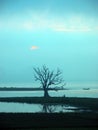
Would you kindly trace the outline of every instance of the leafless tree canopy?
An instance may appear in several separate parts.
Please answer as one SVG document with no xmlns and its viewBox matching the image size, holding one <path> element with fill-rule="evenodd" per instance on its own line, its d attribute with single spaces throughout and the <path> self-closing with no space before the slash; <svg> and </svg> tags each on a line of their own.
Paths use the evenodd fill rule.
<svg viewBox="0 0 98 130">
<path fill-rule="evenodd" d="M 35 80 L 40 82 L 45 92 L 46 91 L 47 91 L 50 86 L 52 85 L 56 86 L 54 85 L 59 85 L 63 82 L 62 75 L 61 77 L 62 73 L 58 68 L 56 72 L 48 70 L 50 69 L 48 68 L 47 68 L 44 64 L 42 68 L 34 68 L 35 73 L 34 78 L 35 76 Z M 64 86 L 63 84 L 62 87 Z"/>
<path fill-rule="evenodd" d="M 61 76 L 62 73 L 58 68 L 56 74 L 54 71 L 50 71 L 49 68 L 48 68 L 45 66 L 43 66 L 42 69 L 38 68 L 34 68 L 34 70 L 36 73 L 34 76 L 36 81 L 40 81 L 40 82 L 44 87 L 45 85 L 47 89 L 50 85 L 58 85 L 62 83 L 63 81 L 62 77 Z"/>
</svg>

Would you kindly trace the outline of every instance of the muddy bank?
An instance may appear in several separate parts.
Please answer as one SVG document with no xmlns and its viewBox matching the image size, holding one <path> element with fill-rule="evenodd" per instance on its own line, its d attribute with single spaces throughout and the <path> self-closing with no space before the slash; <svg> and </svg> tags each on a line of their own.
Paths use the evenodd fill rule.
<svg viewBox="0 0 98 130">
<path fill-rule="evenodd" d="M 63 113 L 48 113 L 50 114 L 46 113 L 0 113 L 0 127 L 5 128 L 37 128 L 41 127 L 39 128 L 56 127 L 98 127 L 98 112 L 97 114 L 93 113 L 90 113 L 84 112 L 82 113 L 65 113 L 67 114 Z"/>
</svg>

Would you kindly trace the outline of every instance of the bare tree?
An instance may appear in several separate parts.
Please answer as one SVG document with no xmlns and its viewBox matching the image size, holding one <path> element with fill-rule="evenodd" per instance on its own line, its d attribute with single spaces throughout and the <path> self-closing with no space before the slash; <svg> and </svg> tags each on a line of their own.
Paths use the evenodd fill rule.
<svg viewBox="0 0 98 130">
<path fill-rule="evenodd" d="M 56 110 L 56 105 L 50 104 L 46 104 L 48 103 L 44 104 L 40 104 L 42 105 L 42 111 L 40 112 L 47 113 L 54 113 Z"/>
<path fill-rule="evenodd" d="M 44 65 L 43 64 L 42 68 L 37 67 L 39 68 L 33 68 L 35 72 L 35 75 L 34 76 L 36 81 L 39 81 L 44 91 L 44 97 L 49 97 L 48 91 L 50 88 L 51 85 L 53 88 L 52 90 L 56 90 L 55 84 L 56 85 L 60 85 L 63 81 L 63 80 L 61 76 L 62 73 L 58 68 L 56 72 L 48 70 L 50 69 L 48 68 Z M 63 86 L 59 86 L 60 87 L 63 89 L 63 87 L 65 84 L 61 85 Z"/>
</svg>

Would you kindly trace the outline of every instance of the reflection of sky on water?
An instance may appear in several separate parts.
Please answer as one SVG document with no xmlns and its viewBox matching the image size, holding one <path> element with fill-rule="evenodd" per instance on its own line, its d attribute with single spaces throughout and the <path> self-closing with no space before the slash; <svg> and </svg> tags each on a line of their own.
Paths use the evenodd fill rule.
<svg viewBox="0 0 98 130">
<path fill-rule="evenodd" d="M 36 97 L 43 96 L 43 92 L 41 91 L 1 91 L 0 93 L 0 97 L 33 97 L 38 96 Z"/>
<path fill-rule="evenodd" d="M 84 90 L 80 90 L 82 89 L 78 90 L 67 90 L 63 92 L 64 91 L 59 91 L 58 96 L 63 96 L 61 95 L 65 96 L 64 95 L 67 97 L 88 97 L 97 98 L 98 96 L 98 89 Z"/>
<path fill-rule="evenodd" d="M 0 112 L 5 112 L 9 113 L 10 112 L 15 112 L 15 113 L 19 112 L 17 113 L 22 112 L 24 113 L 25 112 L 29 113 L 34 112 L 46 112 L 44 111 L 43 110 L 43 105 L 39 104 L 33 104 L 19 103 L 12 103 L 0 102 Z M 77 110 L 77 108 L 72 106 L 53 105 L 52 106 L 50 105 L 48 106 L 47 104 L 46 109 L 47 109 L 47 113 L 56 112 L 75 112 L 73 111 Z M 48 112 L 48 108 L 52 111 L 50 112 L 49 110 Z"/>
<path fill-rule="evenodd" d="M 61 97 L 65 95 L 67 97 L 87 97 L 98 98 L 98 89 L 93 89 L 87 90 L 79 89 L 81 90 L 77 89 L 79 90 L 65 90 L 53 91 L 49 91 L 50 96 L 56 96 L 56 97 L 60 96 Z M 43 91 L 1 91 L 0 93 L 0 97 L 36 97 L 37 96 L 38 97 L 43 96 Z"/>
<path fill-rule="evenodd" d="M 8 103 L 4 102 L 6 103 L 0 102 L 0 112 L 36 112 L 34 111 L 38 112 L 40 110 L 39 105 L 33 104 L 34 105 L 22 103 Z"/>
</svg>

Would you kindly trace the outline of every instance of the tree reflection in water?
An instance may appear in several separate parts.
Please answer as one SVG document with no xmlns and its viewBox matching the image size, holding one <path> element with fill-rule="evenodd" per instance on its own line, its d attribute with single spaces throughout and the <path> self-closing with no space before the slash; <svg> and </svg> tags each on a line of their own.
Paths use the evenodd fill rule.
<svg viewBox="0 0 98 130">
<path fill-rule="evenodd" d="M 45 103 L 47 104 L 41 104 L 40 108 L 41 106 L 41 112 L 44 113 L 54 113 L 56 111 L 57 107 L 58 106 L 53 104 L 49 104 Z"/>
<path fill-rule="evenodd" d="M 77 108 L 75 107 L 70 106 L 63 104 L 51 104 L 45 103 L 47 104 L 42 104 L 39 106 L 41 109 L 41 111 L 39 112 L 46 113 L 53 113 L 57 112 L 61 113 L 66 112 L 73 112 L 77 110 Z"/>
</svg>

